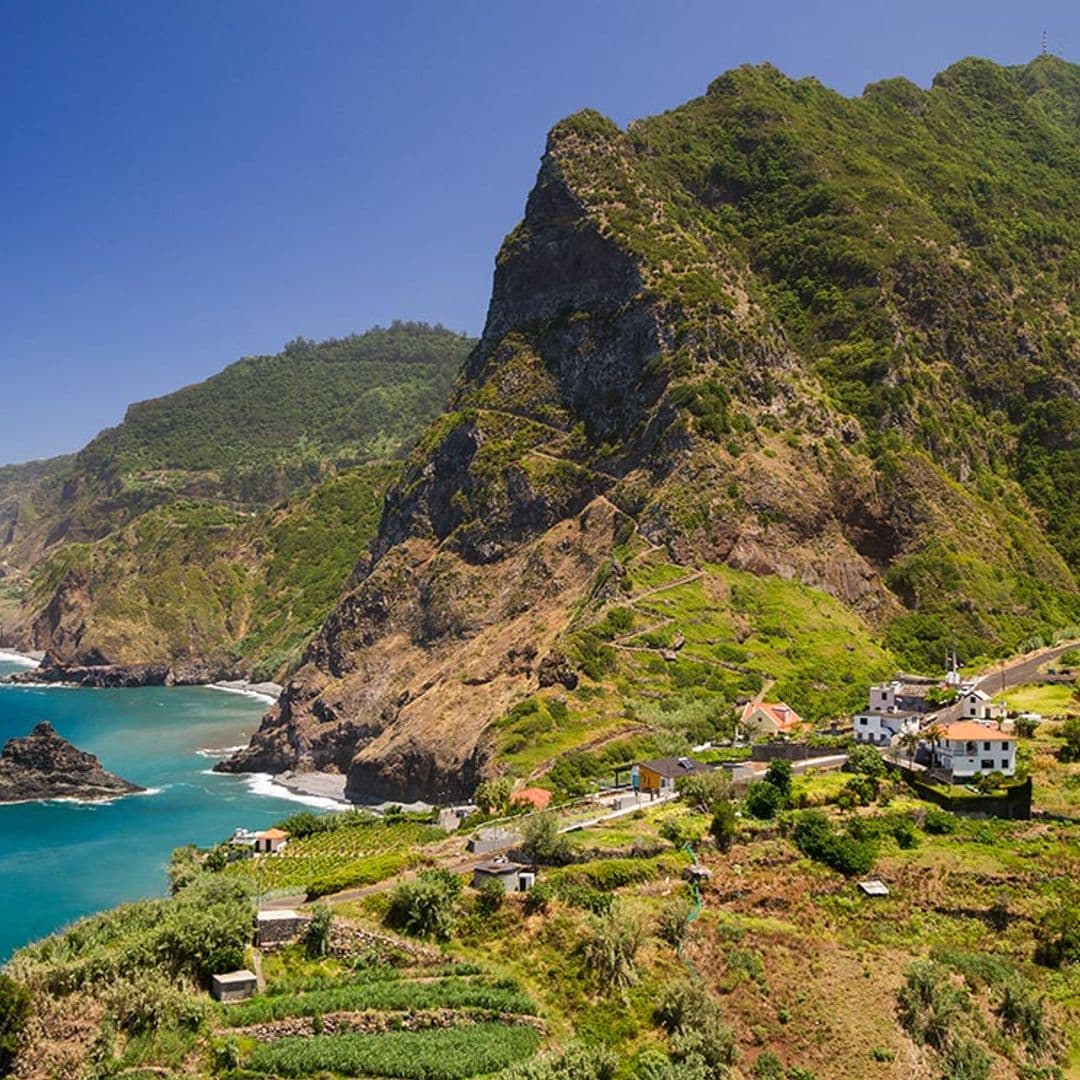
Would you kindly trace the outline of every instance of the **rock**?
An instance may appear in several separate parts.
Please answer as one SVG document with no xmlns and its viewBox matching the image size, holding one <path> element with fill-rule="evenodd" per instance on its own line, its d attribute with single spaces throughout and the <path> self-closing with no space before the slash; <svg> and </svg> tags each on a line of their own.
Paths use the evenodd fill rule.
<svg viewBox="0 0 1080 1080">
<path fill-rule="evenodd" d="M 544 657 L 541 661 L 538 668 L 538 679 L 540 687 L 549 687 L 559 683 L 569 690 L 575 689 L 578 684 L 578 676 L 567 657 L 560 653 L 553 653 Z"/>
<path fill-rule="evenodd" d="M 48 722 L 40 722 L 27 737 L 9 739 L 0 756 L 0 802 L 9 802 L 61 798 L 93 800 L 140 792 L 146 790 L 104 770 L 95 755 L 79 750 L 60 736 Z"/>
</svg>

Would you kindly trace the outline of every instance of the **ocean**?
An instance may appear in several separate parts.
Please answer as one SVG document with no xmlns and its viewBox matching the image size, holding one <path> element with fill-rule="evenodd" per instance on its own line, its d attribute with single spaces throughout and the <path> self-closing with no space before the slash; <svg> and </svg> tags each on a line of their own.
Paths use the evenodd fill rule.
<svg viewBox="0 0 1080 1080">
<path fill-rule="evenodd" d="M 263 828 L 299 809 L 298 802 L 321 802 L 285 796 L 264 777 L 240 777 L 211 773 L 216 752 L 245 743 L 267 707 L 265 700 L 203 688 L 76 689 L 57 687 L 0 686 L 0 742 L 29 732 L 35 723 L 46 720 L 79 748 L 96 754 L 106 769 L 150 791 L 99 805 L 64 802 L 0 804 L 0 962 L 23 943 L 39 938 L 81 916 L 131 899 L 164 895 L 167 891 L 166 868 L 172 849 L 188 842 L 204 846 L 228 837 L 236 827 Z M 0 675 L 19 669 L 0 653 Z"/>
</svg>

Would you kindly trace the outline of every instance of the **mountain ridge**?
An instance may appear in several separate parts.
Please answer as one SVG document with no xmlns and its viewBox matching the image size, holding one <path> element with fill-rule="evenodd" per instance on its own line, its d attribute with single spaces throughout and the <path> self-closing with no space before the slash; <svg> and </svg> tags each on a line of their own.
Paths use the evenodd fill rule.
<svg viewBox="0 0 1080 1080">
<path fill-rule="evenodd" d="M 480 774 L 509 764 L 499 731 L 523 702 L 563 693 L 538 683 L 539 663 L 570 663 L 586 680 L 562 702 L 584 732 L 641 710 L 640 687 L 665 684 L 692 705 L 694 680 L 720 716 L 744 689 L 709 673 L 723 650 L 741 650 L 738 625 L 657 674 L 660 646 L 645 642 L 646 665 L 619 643 L 610 618 L 638 627 L 650 600 L 634 579 L 686 566 L 713 596 L 678 631 L 729 618 L 754 625 L 755 615 L 738 609 L 748 574 L 818 588 L 862 622 L 851 665 L 799 676 L 806 691 L 839 712 L 852 695 L 844 685 L 897 660 L 929 668 L 955 642 L 969 661 L 1078 621 L 1080 594 L 1052 529 L 1020 485 L 1024 428 L 1046 405 L 1067 410 L 1078 401 L 1068 209 L 1080 179 L 1075 133 L 1050 117 L 1042 74 L 1061 65 L 1039 59 L 1019 72 L 974 59 L 951 66 L 927 92 L 890 81 L 848 100 L 810 80 L 791 81 L 771 67 L 738 69 L 714 80 L 705 96 L 623 130 L 594 111 L 578 113 L 553 127 L 525 214 L 499 251 L 487 323 L 448 411 L 425 434 L 388 499 L 370 557 L 306 654 L 305 663 L 252 742 L 226 768 L 332 767 L 348 772 L 350 793 L 360 798 L 464 797 Z"/>
</svg>

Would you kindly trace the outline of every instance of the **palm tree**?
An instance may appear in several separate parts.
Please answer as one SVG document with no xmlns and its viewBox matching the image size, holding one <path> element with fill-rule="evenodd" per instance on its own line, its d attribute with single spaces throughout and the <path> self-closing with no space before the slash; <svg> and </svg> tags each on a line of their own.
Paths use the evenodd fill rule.
<svg viewBox="0 0 1080 1080">
<path fill-rule="evenodd" d="M 916 751 L 922 740 L 918 731 L 909 729 L 902 732 L 897 740 L 897 744 L 907 752 L 909 771 L 913 766 L 913 759 Z"/>
<path fill-rule="evenodd" d="M 930 742 L 931 746 L 931 767 L 938 767 L 937 749 L 939 745 L 945 736 L 945 730 L 942 724 L 935 720 L 926 728 L 922 732 L 922 738 Z"/>
</svg>

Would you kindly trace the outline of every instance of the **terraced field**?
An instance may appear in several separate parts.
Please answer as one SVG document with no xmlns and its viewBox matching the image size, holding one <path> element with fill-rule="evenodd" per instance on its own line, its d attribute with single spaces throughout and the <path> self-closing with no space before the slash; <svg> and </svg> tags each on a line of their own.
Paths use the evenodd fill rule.
<svg viewBox="0 0 1080 1080">
<path fill-rule="evenodd" d="M 249 859 L 231 864 L 225 872 L 248 880 L 264 895 L 276 892 L 304 892 L 312 899 L 344 888 L 377 883 L 417 864 L 422 858 L 419 850 L 422 846 L 445 838 L 445 833 L 429 825 L 413 821 L 385 822 L 376 820 L 291 840 L 282 853 L 273 856 Z"/>
<path fill-rule="evenodd" d="M 245 1075 L 287 1077 L 329 1074 L 346 1077 L 422 1078 L 426 1080 L 459 1080 L 493 1072 L 533 1055 L 541 1042 L 542 1026 L 535 1003 L 516 982 L 486 974 L 478 967 L 457 966 L 443 969 L 421 968 L 409 970 L 377 969 L 271 982 L 265 993 L 225 1009 L 221 1037 L 239 1047 Z"/>
</svg>

